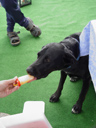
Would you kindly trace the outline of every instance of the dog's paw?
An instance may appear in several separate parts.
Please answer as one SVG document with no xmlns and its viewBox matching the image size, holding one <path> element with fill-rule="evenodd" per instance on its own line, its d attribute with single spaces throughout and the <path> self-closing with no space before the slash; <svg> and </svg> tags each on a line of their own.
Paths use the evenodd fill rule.
<svg viewBox="0 0 96 128">
<path fill-rule="evenodd" d="M 72 76 L 71 78 L 70 76 L 70 80 L 71 82 L 75 82 L 79 80 L 80 78 L 76 76 Z"/>
<path fill-rule="evenodd" d="M 59 98 L 56 94 L 53 94 L 50 98 L 50 100 L 48 101 L 52 102 L 56 102 L 60 99 Z"/>
<path fill-rule="evenodd" d="M 75 104 L 72 109 L 72 113 L 77 114 L 81 113 L 82 107 L 81 105 Z"/>
</svg>

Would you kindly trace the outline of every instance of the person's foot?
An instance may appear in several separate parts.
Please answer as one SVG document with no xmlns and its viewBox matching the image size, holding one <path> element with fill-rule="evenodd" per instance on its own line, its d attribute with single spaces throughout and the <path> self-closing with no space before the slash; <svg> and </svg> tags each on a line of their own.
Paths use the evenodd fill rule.
<svg viewBox="0 0 96 128">
<path fill-rule="evenodd" d="M 31 34 L 35 37 L 37 37 L 41 35 L 41 31 L 39 27 L 35 25 L 31 19 L 29 18 L 27 18 L 29 22 L 29 23 L 26 29 L 29 31 L 30 31 Z"/>
<path fill-rule="evenodd" d="M 10 40 L 10 42 L 12 46 L 16 46 L 20 44 L 20 37 L 19 39 L 18 34 L 21 32 L 7 32 L 7 34 Z"/>
</svg>

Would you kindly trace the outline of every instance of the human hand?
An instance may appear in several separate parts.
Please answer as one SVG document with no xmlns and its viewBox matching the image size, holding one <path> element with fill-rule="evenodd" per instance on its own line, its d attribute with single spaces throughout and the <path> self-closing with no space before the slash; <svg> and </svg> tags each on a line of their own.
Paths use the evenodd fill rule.
<svg viewBox="0 0 96 128">
<path fill-rule="evenodd" d="M 15 91 L 19 89 L 19 86 L 14 86 L 13 83 L 14 85 L 17 78 L 16 76 L 15 78 L 7 80 L 4 80 L 0 81 L 0 98 L 6 97 L 7 96 Z"/>
</svg>

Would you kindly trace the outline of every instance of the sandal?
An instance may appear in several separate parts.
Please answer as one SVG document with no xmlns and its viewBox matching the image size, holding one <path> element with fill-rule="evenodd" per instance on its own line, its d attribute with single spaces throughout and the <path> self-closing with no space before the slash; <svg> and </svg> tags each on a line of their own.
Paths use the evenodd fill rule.
<svg viewBox="0 0 96 128">
<path fill-rule="evenodd" d="M 10 40 L 11 45 L 16 46 L 20 44 L 20 39 L 17 34 L 21 33 L 19 32 L 21 31 L 17 32 L 8 32 L 7 34 Z"/>
<path fill-rule="evenodd" d="M 30 31 L 31 34 L 35 37 L 37 37 L 41 35 L 41 31 L 39 27 L 32 23 L 34 22 L 29 18 L 27 18 L 29 22 L 28 27 L 26 28 L 29 32 Z"/>
</svg>

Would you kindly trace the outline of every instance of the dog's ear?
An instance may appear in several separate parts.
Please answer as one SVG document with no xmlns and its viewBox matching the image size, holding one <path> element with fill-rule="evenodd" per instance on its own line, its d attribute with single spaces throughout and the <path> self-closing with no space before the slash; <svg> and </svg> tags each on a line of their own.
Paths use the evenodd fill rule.
<svg viewBox="0 0 96 128">
<path fill-rule="evenodd" d="M 63 54 L 64 63 L 68 64 L 72 64 L 77 62 L 76 58 L 73 53 L 72 51 L 67 48 L 64 48 L 64 56 Z"/>
</svg>

